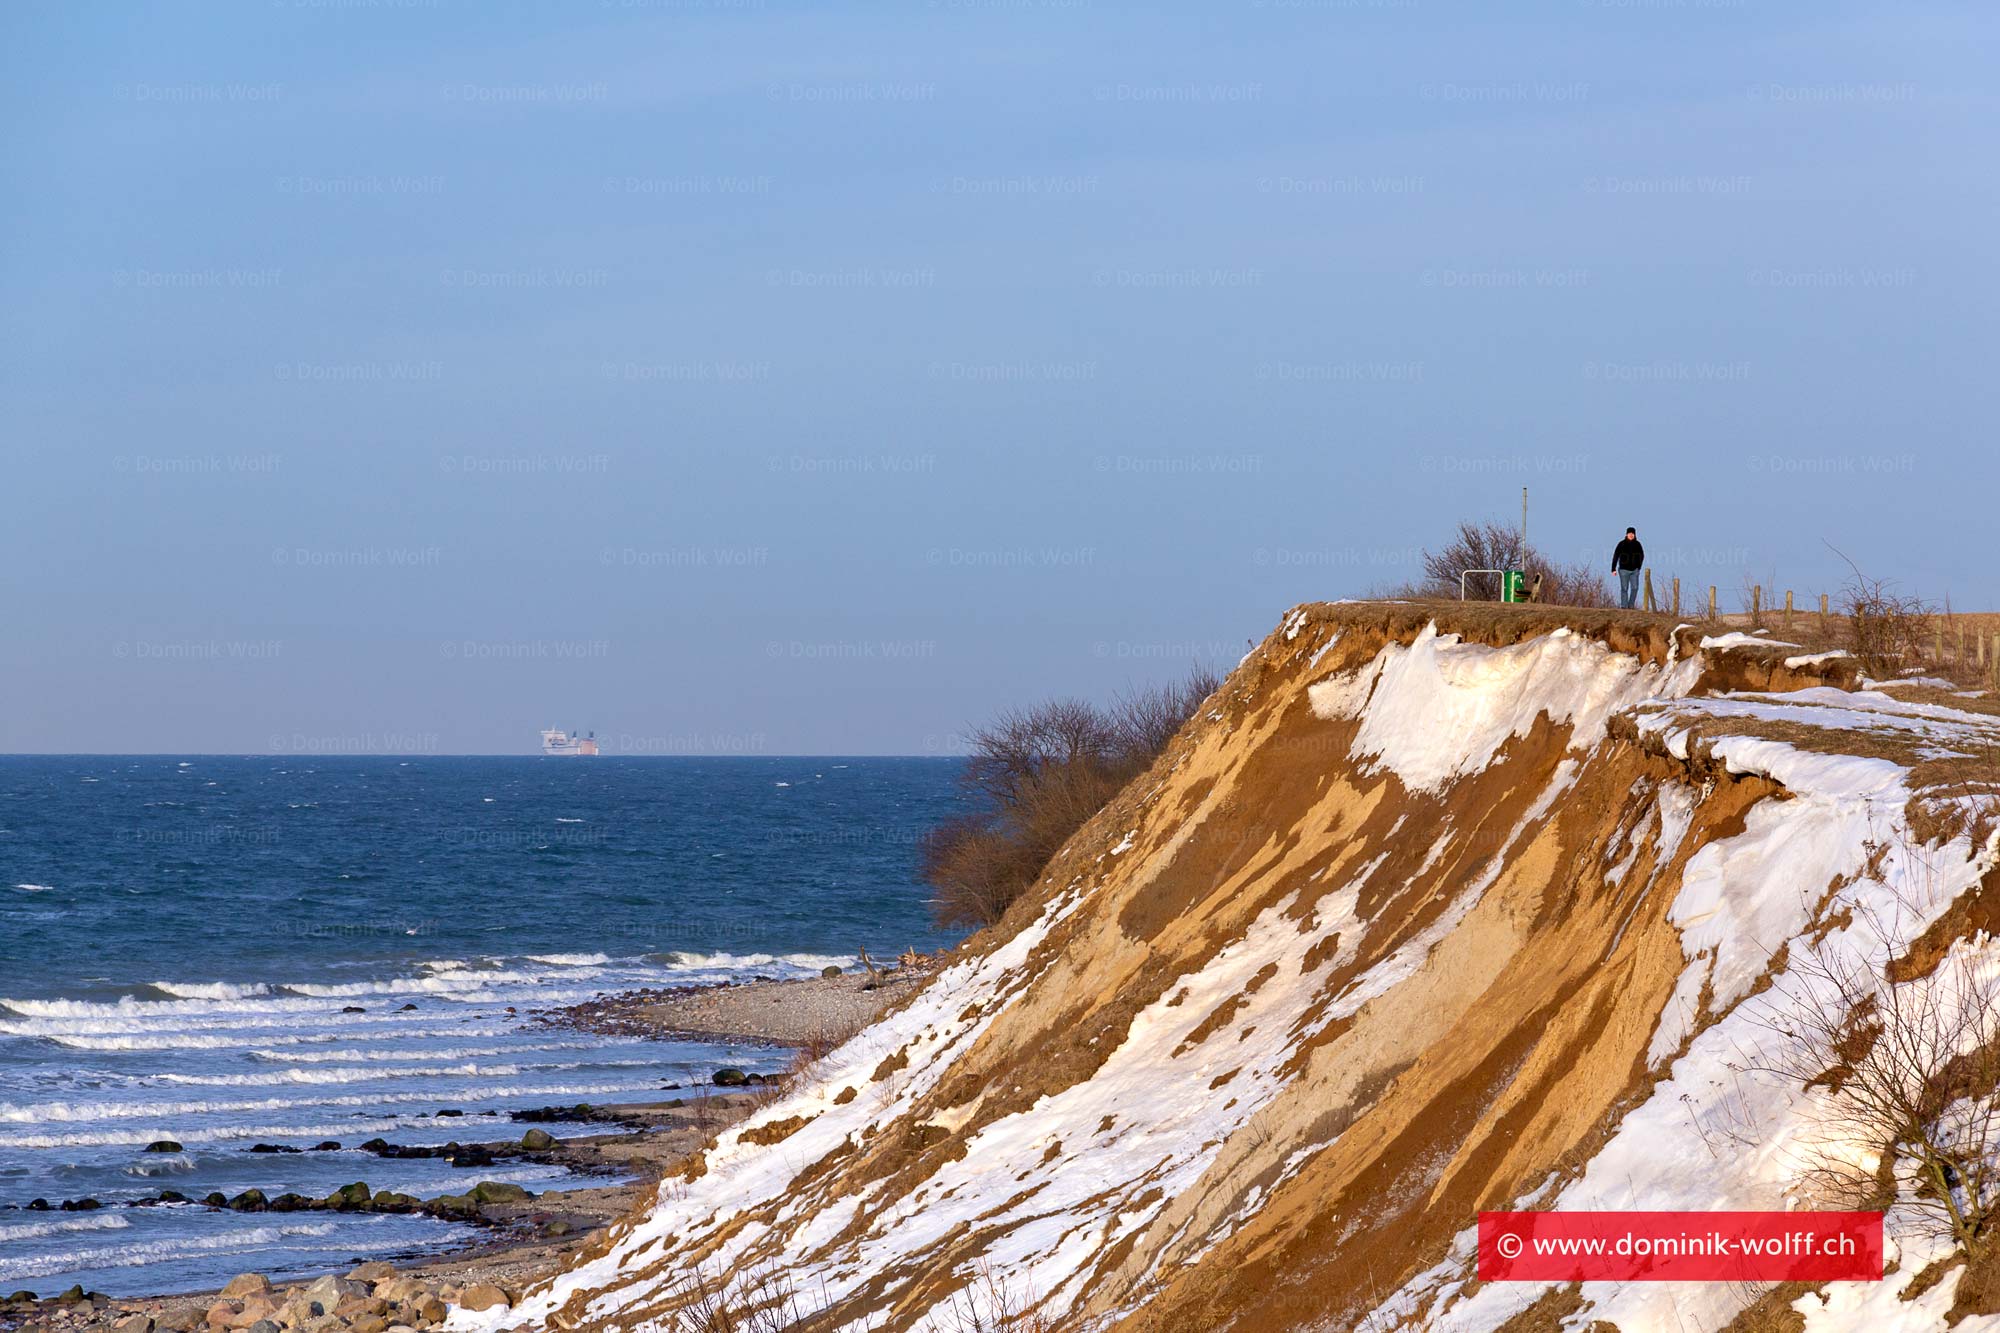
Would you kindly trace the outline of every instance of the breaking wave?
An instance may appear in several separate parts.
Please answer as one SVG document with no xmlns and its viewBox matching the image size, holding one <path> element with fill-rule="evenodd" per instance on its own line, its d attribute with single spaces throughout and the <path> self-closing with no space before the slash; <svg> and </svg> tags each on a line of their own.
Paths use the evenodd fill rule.
<svg viewBox="0 0 2000 1333">
<path fill-rule="evenodd" d="M 23 1261 L 12 1262 L 0 1261 L 0 1280 L 11 1281 L 90 1268 L 142 1266 L 184 1256 L 208 1253 L 246 1251 L 289 1239 L 331 1236 L 337 1227 L 331 1223 L 267 1226 L 203 1237 L 190 1237 L 167 1241 L 86 1248 L 65 1253 L 47 1254 Z"/>
<path fill-rule="evenodd" d="M 132 1224 L 125 1218 L 114 1213 L 81 1218 L 20 1225 L 0 1226 L 0 1244 L 63 1234 L 127 1229 Z"/>
</svg>

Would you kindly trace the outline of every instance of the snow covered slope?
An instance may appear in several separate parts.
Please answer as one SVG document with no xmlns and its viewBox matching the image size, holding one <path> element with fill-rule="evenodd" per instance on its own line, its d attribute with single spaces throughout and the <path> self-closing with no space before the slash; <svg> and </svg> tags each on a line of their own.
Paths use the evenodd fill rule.
<svg viewBox="0 0 2000 1333">
<path fill-rule="evenodd" d="M 1890 1218 L 1897 1273 L 1880 1284 L 1768 1294 L 1729 1286 L 1477 1284 L 1470 1228 L 1480 1208 L 1779 1208 L 1805 1205 L 1794 1148 L 1816 1125 L 1824 1092 L 1741 1072 L 1740 1052 L 1769 1032 L 1756 1016 L 1800 981 L 1793 953 L 1807 939 L 1882 976 L 1914 940 L 1936 954 L 1986 948 L 1975 905 L 2000 896 L 1992 822 L 1994 714 L 1852 690 L 1853 664 L 1631 624 L 1630 618 L 1342 603 L 1300 607 L 1229 679 L 1159 761 L 1055 858 L 1038 890 L 901 1009 L 810 1068 L 787 1095 L 718 1139 L 650 1207 L 517 1310 L 458 1316 L 455 1327 L 696 1328 L 720 1305 L 745 1327 L 1148 1329 L 1724 1329 L 1755 1301 L 1786 1319 L 1755 1327 L 1878 1330 L 1992 1325 L 1957 1268 L 1916 1278 L 1944 1249 Z"/>
</svg>

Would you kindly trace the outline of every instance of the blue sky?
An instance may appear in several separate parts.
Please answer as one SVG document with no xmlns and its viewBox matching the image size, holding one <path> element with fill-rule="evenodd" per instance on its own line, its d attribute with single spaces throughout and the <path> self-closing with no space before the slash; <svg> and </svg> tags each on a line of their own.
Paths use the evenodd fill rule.
<svg viewBox="0 0 2000 1333">
<path fill-rule="evenodd" d="M 1512 518 L 1530 486 L 1532 536 L 1558 555 L 1603 561 L 1623 526 L 1637 523 L 1662 577 L 1820 591 L 1843 577 L 1828 540 L 1908 591 L 2000 607 L 1994 559 L 1993 11 L 1980 5 L 1863 6 L 1625 0 L 1508 7 L 1343 1 L 1128 7 L 1050 0 L 810 8 L 771 3 L 15 4 L 0 17 L 0 280 L 9 634 L 0 643 L 0 751 L 526 751 L 543 725 L 587 727 L 623 753 L 939 753 L 995 709 L 1059 693 L 1097 695 L 1235 657 L 1297 600 L 1359 595 L 1410 576 L 1417 551 L 1461 517 Z"/>
</svg>

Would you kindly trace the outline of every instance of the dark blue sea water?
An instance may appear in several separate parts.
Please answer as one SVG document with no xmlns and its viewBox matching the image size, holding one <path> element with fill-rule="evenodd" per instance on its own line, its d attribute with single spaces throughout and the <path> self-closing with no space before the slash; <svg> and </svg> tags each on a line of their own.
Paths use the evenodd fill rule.
<svg viewBox="0 0 2000 1333">
<path fill-rule="evenodd" d="M 375 1135 L 411 1144 L 517 1136 L 506 1112 L 557 1103 L 655 1099 L 664 1082 L 699 1083 L 720 1063 L 775 1070 L 784 1052 L 600 1038 L 525 1024 L 528 1011 L 645 986 L 816 972 L 823 965 L 952 942 L 933 928 L 913 869 L 920 836 L 957 806 L 954 761 L 925 759 L 314 758 L 0 757 L 0 1289 L 57 1290 L 75 1281 L 116 1294 L 202 1289 L 248 1269 L 287 1274 L 453 1243 L 460 1229 L 419 1217 L 223 1213 L 199 1207 L 118 1207 L 161 1190 L 323 1194 L 354 1179 L 427 1197 L 499 1178 L 548 1189 L 558 1173 L 533 1166 L 465 1173 L 433 1159 L 382 1160 L 353 1148 Z M 94 1212 L 26 1212 L 29 1201 L 91 1197 L 111 1205 Z M 341 1151 L 253 1155 L 253 1143 L 309 1147 L 332 1139 Z M 181 1143 L 178 1154 L 142 1151 L 161 1138 Z"/>
</svg>

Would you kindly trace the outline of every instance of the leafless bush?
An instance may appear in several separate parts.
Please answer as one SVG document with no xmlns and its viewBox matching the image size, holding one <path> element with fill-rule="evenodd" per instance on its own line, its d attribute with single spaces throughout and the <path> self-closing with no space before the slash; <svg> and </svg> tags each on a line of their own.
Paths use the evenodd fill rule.
<svg viewBox="0 0 2000 1333">
<path fill-rule="evenodd" d="M 961 778 L 976 808 L 937 827 L 920 848 L 920 874 L 934 890 L 933 909 L 940 924 L 982 926 L 996 922 L 1040 873 L 1054 853 L 1134 776 L 1145 769 L 1221 682 L 1214 672 L 1198 667 L 1181 681 L 1125 694 L 1107 708 L 1070 698 L 1011 712 L 973 733 L 972 753 Z"/>
<path fill-rule="evenodd" d="M 805 1308 L 790 1280 L 772 1271 L 728 1281 L 713 1278 L 696 1268 L 670 1282 L 664 1298 L 668 1308 L 650 1324 L 666 1333 L 790 1333 L 806 1326 L 815 1312 Z"/>
<path fill-rule="evenodd" d="M 1469 569 L 1522 569 L 1531 581 L 1538 575 L 1543 579 L 1538 598 L 1543 603 L 1578 606 L 1601 606 L 1609 604 L 1602 573 L 1586 561 L 1563 567 L 1530 545 L 1523 546 L 1519 530 L 1500 524 L 1463 521 L 1443 547 L 1423 552 L 1423 582 L 1419 590 L 1425 595 L 1458 598 L 1462 573 Z M 1498 600 L 1500 591 L 1497 575 L 1474 575 L 1464 581 L 1468 600 Z"/>
<path fill-rule="evenodd" d="M 1802 1176 L 1819 1207 L 1879 1209 L 1907 1192 L 1920 1226 L 1972 1255 L 1990 1240 L 2000 1208 L 2000 1107 L 1993 1094 L 2000 1081 L 2000 979 L 1983 973 L 1964 949 L 1949 952 L 1930 975 L 1892 984 L 1823 943 L 1809 947 L 1789 969 L 1801 983 L 1760 1018 L 1772 1040 L 1744 1066 L 1822 1092 L 1828 1116 L 1804 1151 Z"/>
<path fill-rule="evenodd" d="M 1020 1292 L 989 1265 L 982 1264 L 974 1280 L 954 1293 L 941 1307 L 934 1309 L 923 1326 L 925 1333 L 1056 1333 L 1058 1326 L 1047 1314 L 1040 1311 L 1031 1295 Z"/>
<path fill-rule="evenodd" d="M 1837 548 L 1832 548 L 1848 565 L 1853 575 L 1839 593 L 1838 603 L 1848 624 L 1854 653 L 1869 675 L 1888 677 L 1917 659 L 1931 627 L 1936 608 L 1921 598 L 1898 594 L 1890 581 L 1871 578 Z"/>
</svg>

